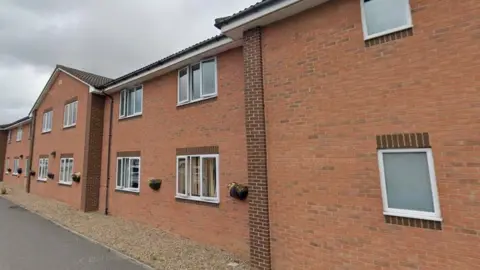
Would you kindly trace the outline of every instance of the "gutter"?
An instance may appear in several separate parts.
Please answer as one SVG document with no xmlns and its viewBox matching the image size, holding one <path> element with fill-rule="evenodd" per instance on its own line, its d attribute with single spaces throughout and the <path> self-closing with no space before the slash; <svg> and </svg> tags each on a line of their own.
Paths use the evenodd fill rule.
<svg viewBox="0 0 480 270">
<path fill-rule="evenodd" d="M 112 96 L 103 91 L 100 92 L 110 99 L 110 105 L 109 128 L 107 154 L 107 163 L 106 180 L 105 201 L 105 205 L 104 214 L 107 215 L 109 214 L 109 192 L 111 173 L 110 167 L 111 163 L 111 153 L 112 135 L 113 114 L 113 110 L 114 100 Z"/>
</svg>

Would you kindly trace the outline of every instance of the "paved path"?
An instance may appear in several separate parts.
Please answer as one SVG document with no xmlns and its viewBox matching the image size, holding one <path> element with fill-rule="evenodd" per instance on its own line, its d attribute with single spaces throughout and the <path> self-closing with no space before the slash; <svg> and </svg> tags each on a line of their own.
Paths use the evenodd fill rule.
<svg viewBox="0 0 480 270">
<path fill-rule="evenodd" d="M 5 199 L 0 198 L 0 270 L 107 270 L 135 270 L 146 269 L 139 265 L 99 245 L 93 243 L 66 230 L 41 217 L 13 204 Z"/>
</svg>

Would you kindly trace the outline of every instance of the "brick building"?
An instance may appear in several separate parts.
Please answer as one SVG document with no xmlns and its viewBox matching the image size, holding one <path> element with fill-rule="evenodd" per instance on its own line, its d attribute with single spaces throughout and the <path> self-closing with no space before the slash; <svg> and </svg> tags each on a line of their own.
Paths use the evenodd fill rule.
<svg viewBox="0 0 480 270">
<path fill-rule="evenodd" d="M 264 269 L 479 269 L 478 243 L 480 232 L 480 204 L 478 180 L 480 143 L 476 136 L 480 111 L 480 1 L 418 0 L 264 0 L 233 15 L 217 19 L 215 25 L 223 33 L 114 80 L 62 66 L 57 67 L 28 118 L 3 127 L 0 140 L 5 142 L 6 164 L 24 152 L 7 143 L 8 131 L 31 121 L 34 128 L 31 147 L 32 168 L 38 175 L 30 178 L 31 192 L 64 201 L 83 211 L 98 211 L 143 222 L 206 244 L 220 247 L 250 259 L 252 267 Z M 244 202 L 231 198 L 226 187 L 233 182 L 248 184 L 249 199 Z M 71 183 L 67 176 L 73 172 L 81 172 L 80 183 Z M 149 188 L 149 180 L 162 180 L 159 192 Z M 72 129 L 68 124 L 70 109 L 78 119 Z M 39 177 L 39 172 L 55 174 L 52 181 Z M 4 175 L 5 181 L 15 183 L 11 175 Z"/>
</svg>

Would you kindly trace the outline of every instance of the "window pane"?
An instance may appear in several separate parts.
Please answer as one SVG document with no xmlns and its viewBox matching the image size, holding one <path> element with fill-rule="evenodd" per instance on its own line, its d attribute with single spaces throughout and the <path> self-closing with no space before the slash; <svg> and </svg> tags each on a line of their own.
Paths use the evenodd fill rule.
<svg viewBox="0 0 480 270">
<path fill-rule="evenodd" d="M 200 196 L 200 157 L 191 157 L 190 162 L 190 180 L 191 196 Z"/>
<path fill-rule="evenodd" d="M 200 80 L 200 64 L 198 64 L 191 67 L 192 87 L 192 92 L 191 97 L 192 95 L 192 100 L 197 99 L 201 97 Z"/>
<path fill-rule="evenodd" d="M 179 71 L 179 86 L 178 101 L 180 102 L 188 100 L 188 70 L 186 69 Z"/>
<path fill-rule="evenodd" d="M 407 25 L 408 21 L 407 13 L 410 13 L 408 0 L 394 0 L 396 1 L 388 0 L 365 0 L 364 7 L 365 17 L 368 33 L 370 35 L 378 33 L 399 27 Z"/>
<path fill-rule="evenodd" d="M 215 93 L 216 91 L 215 87 L 216 83 L 215 78 L 216 69 L 216 65 L 214 60 L 209 60 L 211 61 L 203 62 L 202 65 L 202 86 L 203 84 L 202 93 L 204 95 L 210 95 Z"/>
<path fill-rule="evenodd" d="M 68 125 L 69 109 L 69 105 L 66 105 L 64 108 L 64 126 L 67 126 Z"/>
<path fill-rule="evenodd" d="M 48 159 L 44 159 L 44 178 L 47 178 L 48 172 Z"/>
<path fill-rule="evenodd" d="M 186 189 L 185 185 L 186 179 L 186 159 L 182 158 L 179 158 L 178 161 L 178 166 L 177 170 L 178 178 L 178 188 L 177 192 L 181 194 L 186 194 Z"/>
<path fill-rule="evenodd" d="M 202 192 L 202 196 L 207 197 L 216 197 L 216 158 L 203 158 L 203 162 L 202 169 L 203 167 Z"/>
<path fill-rule="evenodd" d="M 144 89 L 140 88 L 139 89 L 135 91 L 135 96 L 136 94 L 135 101 L 135 113 L 140 113 L 142 112 L 143 90 Z"/>
<path fill-rule="evenodd" d="M 65 181 L 64 175 L 65 167 L 65 159 L 61 159 L 60 172 L 60 180 L 61 182 Z"/>
<path fill-rule="evenodd" d="M 125 95 L 126 91 L 124 89 L 122 92 L 121 90 L 120 101 L 120 116 L 125 116 L 125 106 L 126 100 Z"/>
<path fill-rule="evenodd" d="M 131 90 L 128 90 L 128 96 L 127 115 L 132 115 L 134 114 L 135 100 L 135 92 L 132 88 Z"/>
<path fill-rule="evenodd" d="M 131 163 L 131 174 L 130 188 L 139 188 L 139 176 L 140 170 L 139 172 L 140 166 L 140 160 L 138 159 L 130 159 Z"/>
<path fill-rule="evenodd" d="M 117 159 L 117 187 L 122 187 L 122 159 Z"/>
<path fill-rule="evenodd" d="M 72 124 L 76 124 L 77 114 L 78 102 L 74 102 L 73 104 L 72 115 Z"/>
<path fill-rule="evenodd" d="M 383 156 L 388 203 L 389 208 L 434 212 L 433 200 L 431 186 L 428 164 L 426 153 L 384 153 Z"/>
</svg>

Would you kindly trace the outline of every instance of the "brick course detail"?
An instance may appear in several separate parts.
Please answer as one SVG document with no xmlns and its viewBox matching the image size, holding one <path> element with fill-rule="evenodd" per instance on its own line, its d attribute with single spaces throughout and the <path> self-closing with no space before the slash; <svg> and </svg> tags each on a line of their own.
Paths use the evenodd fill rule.
<svg viewBox="0 0 480 270">
<path fill-rule="evenodd" d="M 263 80 L 262 57 L 262 32 L 261 28 L 256 28 L 245 32 L 243 49 L 244 55 L 245 99 L 245 119 L 247 150 L 248 174 L 249 198 L 249 221 L 250 243 L 250 262 L 253 267 L 266 270 L 271 268 L 270 263 L 270 232 L 268 198 L 267 163 L 265 122 Z"/>
</svg>

